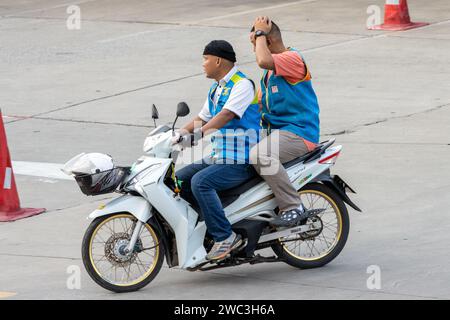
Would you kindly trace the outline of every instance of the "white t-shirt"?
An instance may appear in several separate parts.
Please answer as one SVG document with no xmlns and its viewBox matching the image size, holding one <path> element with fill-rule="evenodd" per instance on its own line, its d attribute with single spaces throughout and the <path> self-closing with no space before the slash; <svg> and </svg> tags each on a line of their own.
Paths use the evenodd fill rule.
<svg viewBox="0 0 450 320">
<path fill-rule="evenodd" d="M 246 110 L 253 100 L 255 93 L 253 85 L 250 80 L 246 79 L 242 79 L 236 83 L 233 86 L 228 99 L 224 105 L 223 108 L 231 111 L 240 119 Z M 220 96 L 222 91 L 226 84 L 237 71 L 238 71 L 235 65 L 224 78 L 220 80 L 215 92 L 213 99 L 214 106 L 216 105 Z M 203 121 L 208 122 L 213 118 L 209 110 L 209 102 L 207 98 L 202 109 L 198 115 Z"/>
</svg>

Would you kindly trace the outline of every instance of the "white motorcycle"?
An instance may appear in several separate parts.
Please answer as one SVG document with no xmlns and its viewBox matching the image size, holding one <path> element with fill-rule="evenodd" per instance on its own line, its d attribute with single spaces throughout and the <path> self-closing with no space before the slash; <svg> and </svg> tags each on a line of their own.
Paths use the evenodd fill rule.
<svg viewBox="0 0 450 320">
<path fill-rule="evenodd" d="M 166 125 L 156 127 L 148 136 L 144 144 L 144 155 L 131 167 L 114 167 L 107 161 L 95 165 L 89 173 L 78 168 L 80 155 L 68 162 L 63 171 L 74 176 L 82 191 L 88 195 L 97 195 L 116 191 L 122 195 L 88 215 L 93 220 L 86 231 L 82 245 L 82 259 L 88 273 L 94 281 L 104 288 L 116 292 L 129 292 L 141 289 L 153 280 L 163 266 L 164 257 L 170 268 L 177 267 L 191 271 L 203 271 L 248 263 L 253 264 L 265 262 L 283 262 L 301 269 L 321 267 L 333 260 L 342 251 L 348 236 L 350 223 L 346 203 L 356 210 L 361 211 L 346 195 L 346 191 L 355 193 L 338 175 L 330 176 L 330 168 L 334 165 L 342 147 L 333 145 L 334 139 L 319 144 L 316 149 L 294 160 L 284 164 L 293 185 L 297 189 L 306 208 L 316 213 L 292 228 L 276 228 L 270 224 L 277 215 L 278 209 L 271 188 L 258 176 L 233 189 L 218 193 L 227 216 L 234 231 L 242 236 L 243 243 L 222 261 L 208 261 L 204 258 L 213 244 L 199 210 L 180 196 L 180 187 L 175 170 L 175 158 L 180 150 L 179 145 L 171 145 L 176 119 L 188 115 L 189 109 L 185 103 L 179 103 L 176 117 L 172 127 Z M 254 252 L 271 247 L 275 256 L 263 256 Z M 153 107 L 153 120 L 158 118 L 157 109 Z M 105 170 L 105 162 L 111 169 Z"/>
</svg>

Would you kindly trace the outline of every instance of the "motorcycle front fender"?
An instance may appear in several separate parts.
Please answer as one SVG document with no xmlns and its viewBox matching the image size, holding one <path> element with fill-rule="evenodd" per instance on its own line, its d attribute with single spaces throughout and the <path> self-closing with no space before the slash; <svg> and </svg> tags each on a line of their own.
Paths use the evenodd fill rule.
<svg viewBox="0 0 450 320">
<path fill-rule="evenodd" d="M 116 213 L 129 213 L 136 217 L 141 222 L 145 223 L 153 216 L 151 204 L 142 197 L 125 194 L 113 200 L 105 205 L 102 205 L 91 213 L 88 218 L 93 219 L 104 216 Z"/>
</svg>

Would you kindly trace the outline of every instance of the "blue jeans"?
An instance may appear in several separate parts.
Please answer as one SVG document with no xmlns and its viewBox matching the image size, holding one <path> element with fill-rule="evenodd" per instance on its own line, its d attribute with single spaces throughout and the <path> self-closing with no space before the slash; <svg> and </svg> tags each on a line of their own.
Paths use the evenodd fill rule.
<svg viewBox="0 0 450 320">
<path fill-rule="evenodd" d="M 252 166 L 247 164 L 216 164 L 210 163 L 206 158 L 200 162 L 191 164 L 183 168 L 176 172 L 177 178 L 182 181 L 181 190 L 182 197 L 192 203 L 198 203 L 205 220 L 208 231 L 216 242 L 226 240 L 232 233 L 231 225 L 226 217 L 220 200 L 217 191 L 221 191 L 237 187 L 255 175 Z"/>
</svg>

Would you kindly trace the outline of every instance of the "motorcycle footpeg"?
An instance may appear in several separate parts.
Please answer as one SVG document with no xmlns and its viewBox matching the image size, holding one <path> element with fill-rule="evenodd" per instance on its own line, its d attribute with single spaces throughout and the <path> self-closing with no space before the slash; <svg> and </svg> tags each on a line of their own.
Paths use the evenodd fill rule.
<svg viewBox="0 0 450 320">
<path fill-rule="evenodd" d="M 327 209 L 322 208 L 320 209 L 313 209 L 307 210 L 308 216 L 308 218 L 311 218 L 316 216 L 321 213 L 325 211 Z"/>
<path fill-rule="evenodd" d="M 240 245 L 235 248 L 232 249 L 231 253 L 235 253 L 239 252 L 244 249 L 247 245 L 248 243 L 248 239 L 242 239 L 242 241 Z"/>
</svg>

